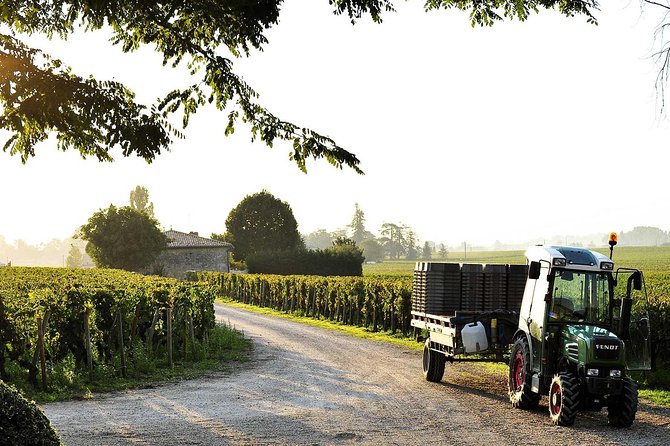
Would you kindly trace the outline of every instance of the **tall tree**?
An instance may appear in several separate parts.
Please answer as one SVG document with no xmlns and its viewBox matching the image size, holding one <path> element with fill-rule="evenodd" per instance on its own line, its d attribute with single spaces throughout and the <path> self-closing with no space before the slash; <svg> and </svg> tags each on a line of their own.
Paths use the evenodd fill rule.
<svg viewBox="0 0 670 446">
<path fill-rule="evenodd" d="M 71 243 L 69 252 L 66 261 L 66 266 L 69 268 L 81 268 L 83 265 L 83 255 L 81 251 L 78 247 Z"/>
<path fill-rule="evenodd" d="M 439 249 L 438 254 L 440 259 L 445 260 L 447 259 L 448 255 L 448 251 L 446 246 L 443 242 L 439 245 Z"/>
<path fill-rule="evenodd" d="M 423 246 L 422 253 L 422 259 L 427 260 L 431 260 L 432 258 L 432 251 L 433 251 L 429 242 L 425 241 Z"/>
<path fill-rule="evenodd" d="M 379 240 L 382 246 L 390 258 L 394 258 L 398 259 L 406 253 L 406 243 L 404 231 L 404 227 L 402 225 L 391 223 L 383 223 L 380 229 L 380 233 L 383 237 Z"/>
<path fill-rule="evenodd" d="M 138 185 L 135 189 L 130 192 L 130 197 L 129 202 L 131 208 L 139 212 L 144 213 L 151 217 L 154 217 L 154 207 L 153 202 L 149 202 L 149 194 L 148 189 L 143 186 Z"/>
<path fill-rule="evenodd" d="M 365 217 L 364 213 L 360 208 L 358 203 L 355 203 L 355 210 L 350 225 L 348 225 L 351 231 L 351 239 L 358 245 L 367 238 L 370 238 L 366 235 L 369 234 L 365 229 Z"/>
<path fill-rule="evenodd" d="M 107 209 L 101 210 L 93 214 L 86 224 L 79 229 L 79 237 L 88 242 L 85 249 L 97 267 L 116 268 L 132 271 L 139 271 L 149 266 L 167 245 L 168 240 L 158 227 L 158 222 L 147 214 L 138 212 L 129 207 L 117 208 L 112 205 Z"/>
<path fill-rule="evenodd" d="M 304 244 L 297 228 L 297 223 L 289 204 L 276 198 L 269 191 L 264 190 L 255 194 L 246 196 L 235 208 L 231 210 L 226 220 L 226 232 L 223 238 L 234 245 L 234 256 L 236 260 L 244 261 L 249 255 L 263 251 L 275 251 L 299 248 L 303 248 Z"/>
<path fill-rule="evenodd" d="M 405 241 L 406 245 L 405 247 L 406 257 L 409 260 L 414 260 L 418 258 L 419 252 L 419 241 L 414 231 L 410 228 L 406 227 Z"/>
<path fill-rule="evenodd" d="M 94 156 L 101 160 L 113 160 L 109 150 L 118 146 L 124 156 L 137 155 L 150 162 L 182 134 L 173 124 L 174 118 L 181 118 L 181 126 L 186 127 L 192 114 L 209 102 L 228 113 L 226 135 L 232 134 L 239 121 L 249 124 L 253 139 L 259 139 L 270 146 L 278 139 L 290 142 L 292 146 L 289 156 L 305 172 L 307 158 L 323 158 L 337 167 L 348 166 L 360 173 L 358 158 L 338 145 L 335 141 L 312 130 L 283 120 L 257 102 L 257 93 L 233 69 L 233 58 L 249 56 L 251 49 L 260 49 L 268 42 L 265 32 L 278 22 L 282 0 L 241 0 L 201 1 L 165 0 L 160 2 L 71 0 L 14 0 L 0 3 L 0 71 L 0 128 L 8 131 L 9 137 L 2 149 L 21 156 L 24 162 L 35 153 L 35 145 L 55 133 L 60 150 L 76 149 L 84 156 Z M 172 90 L 151 106 L 137 102 L 134 93 L 122 83 L 76 74 L 64 63 L 35 48 L 31 48 L 15 37 L 16 33 L 39 34 L 64 40 L 77 30 L 94 31 L 105 27 L 111 29 L 111 43 L 120 46 L 124 52 L 133 52 L 145 46 L 155 48 L 162 56 L 164 65 L 188 64 L 193 83 Z M 582 14 L 591 22 L 596 22 L 592 12 L 598 8 L 597 0 L 425 0 L 427 10 L 455 8 L 469 12 L 472 24 L 489 25 L 504 18 L 524 20 L 533 12 L 553 8 L 567 16 Z M 382 13 L 394 10 L 392 0 L 328 0 L 336 14 L 346 14 L 352 22 L 366 15 L 380 23 Z"/>
<path fill-rule="evenodd" d="M 406 259 L 413 260 L 419 257 L 421 250 L 419 245 L 419 241 L 413 229 L 407 225 L 391 223 L 383 223 L 380 229 L 381 237 L 379 241 L 387 255 L 391 258 L 399 259 L 401 256 L 405 256 Z"/>
</svg>

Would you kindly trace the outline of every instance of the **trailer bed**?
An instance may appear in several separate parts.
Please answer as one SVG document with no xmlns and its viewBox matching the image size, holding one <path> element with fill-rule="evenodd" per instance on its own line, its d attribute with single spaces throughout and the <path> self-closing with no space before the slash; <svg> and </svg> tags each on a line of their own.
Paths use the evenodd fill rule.
<svg viewBox="0 0 670 446">
<path fill-rule="evenodd" d="M 509 347 L 518 326 L 518 319 L 527 271 L 526 265 L 493 265 L 423 262 L 417 262 L 414 273 L 412 300 L 411 323 L 418 338 L 427 337 L 430 350 L 442 352 L 450 360 L 469 360 L 464 357 L 468 354 L 477 354 L 480 358 L 492 355 L 498 360 L 502 359 L 502 354 L 509 351 Z M 475 341 L 470 337 L 477 336 Z"/>
</svg>

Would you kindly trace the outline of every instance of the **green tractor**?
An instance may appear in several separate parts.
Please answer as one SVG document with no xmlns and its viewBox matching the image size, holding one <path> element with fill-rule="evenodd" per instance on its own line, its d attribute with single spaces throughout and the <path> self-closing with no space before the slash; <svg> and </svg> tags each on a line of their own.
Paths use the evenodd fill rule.
<svg viewBox="0 0 670 446">
<path fill-rule="evenodd" d="M 548 396 L 550 417 L 555 424 L 565 426 L 573 425 L 577 411 L 599 411 L 606 407 L 610 426 L 629 427 L 634 421 L 638 403 L 637 384 L 628 372 L 651 370 L 650 331 L 645 284 L 642 272 L 632 269 L 614 269 L 612 259 L 599 253 L 579 248 L 535 246 L 525 252 L 529 262 L 529 271 L 519 316 L 519 325 L 510 354 L 508 383 L 510 400 L 517 408 L 532 408 L 537 406 L 543 394 Z M 617 242 L 613 233 L 610 243 L 611 249 Z"/>
</svg>

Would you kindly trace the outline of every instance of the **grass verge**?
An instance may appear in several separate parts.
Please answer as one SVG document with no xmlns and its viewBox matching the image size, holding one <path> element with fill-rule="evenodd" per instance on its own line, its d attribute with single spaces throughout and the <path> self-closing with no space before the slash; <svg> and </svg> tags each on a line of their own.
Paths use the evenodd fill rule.
<svg viewBox="0 0 670 446">
<path fill-rule="evenodd" d="M 217 302 L 222 303 L 235 308 L 239 308 L 259 314 L 267 315 L 282 318 L 344 333 L 360 338 L 389 343 L 418 351 L 423 350 L 423 345 L 410 338 L 404 336 L 400 333 L 393 334 L 381 331 L 373 332 L 361 327 L 346 325 L 332 321 L 296 315 L 264 307 L 260 307 L 235 301 L 225 298 L 217 298 Z M 670 371 L 663 369 L 645 376 L 638 375 L 633 377 L 639 382 L 639 396 L 647 402 L 657 405 L 670 408 L 670 390 L 667 390 L 670 385 Z M 500 363 L 470 363 L 485 373 L 507 376 L 508 370 L 507 365 Z"/>
<path fill-rule="evenodd" d="M 64 361 L 53 366 L 48 373 L 47 390 L 36 389 L 28 380 L 23 370 L 11 362 L 6 366 L 11 379 L 7 382 L 13 384 L 26 398 L 41 403 L 77 399 L 89 399 L 100 393 L 155 386 L 164 383 L 201 377 L 208 373 L 228 370 L 233 362 L 243 362 L 248 359 L 252 344 L 243 334 L 224 325 L 218 325 L 210 331 L 206 345 L 187 346 L 189 353 L 184 360 L 181 352 L 175 349 L 173 367 L 169 366 L 164 350 L 149 354 L 142 344 L 138 344 L 128 349 L 126 360 L 127 368 L 126 379 L 120 376 L 120 358 L 115 357 L 112 364 L 97 364 L 92 374 L 75 363 L 74 359 L 70 356 Z"/>
<path fill-rule="evenodd" d="M 648 400 L 654 404 L 668 408 L 670 408 L 670 392 L 666 390 L 654 389 L 641 388 L 639 391 L 639 397 Z"/>
</svg>

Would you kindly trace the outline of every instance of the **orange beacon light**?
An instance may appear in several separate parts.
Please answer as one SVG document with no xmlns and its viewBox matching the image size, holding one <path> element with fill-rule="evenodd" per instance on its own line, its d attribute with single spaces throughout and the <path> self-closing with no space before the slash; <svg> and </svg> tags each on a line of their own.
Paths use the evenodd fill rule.
<svg viewBox="0 0 670 446">
<path fill-rule="evenodd" d="M 613 251 L 614 246 L 617 244 L 618 240 L 618 236 L 616 232 L 611 232 L 609 236 L 610 254 L 610 260 L 612 259 Z"/>
</svg>

